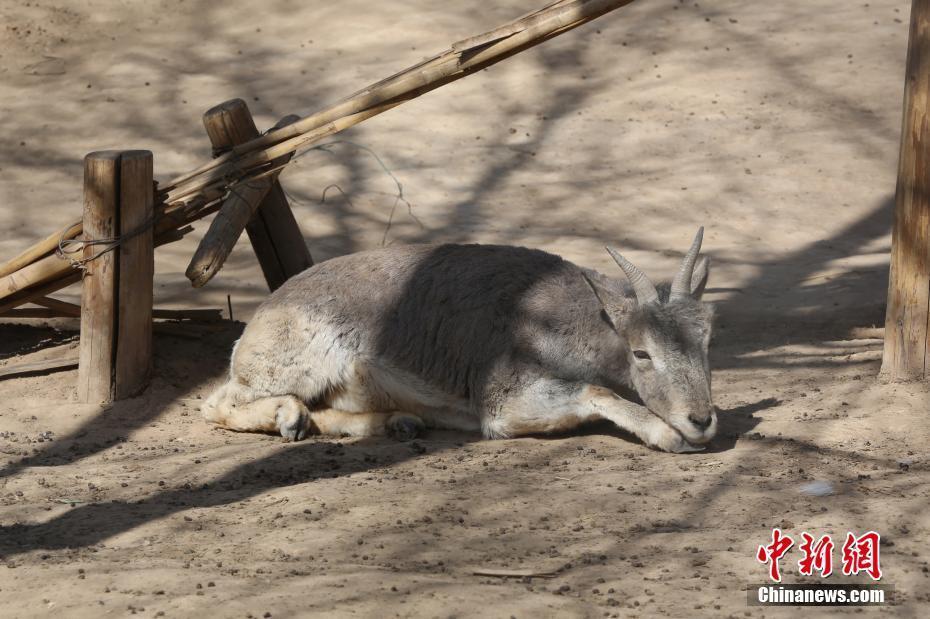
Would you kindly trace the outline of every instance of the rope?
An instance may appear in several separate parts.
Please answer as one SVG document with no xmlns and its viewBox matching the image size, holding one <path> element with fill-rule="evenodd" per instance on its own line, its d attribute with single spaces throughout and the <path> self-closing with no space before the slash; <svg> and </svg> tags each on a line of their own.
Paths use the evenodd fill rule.
<svg viewBox="0 0 930 619">
<path fill-rule="evenodd" d="M 56 256 L 69 262 L 72 268 L 81 271 L 82 278 L 86 275 L 88 263 L 115 249 L 125 242 L 141 234 L 154 226 L 155 219 L 154 215 L 132 232 L 117 237 L 93 239 L 68 239 L 63 236 L 59 239 L 58 246 L 55 251 Z M 101 250 L 89 257 L 75 258 L 74 254 L 83 253 L 86 247 L 96 247 L 102 246 Z"/>
</svg>

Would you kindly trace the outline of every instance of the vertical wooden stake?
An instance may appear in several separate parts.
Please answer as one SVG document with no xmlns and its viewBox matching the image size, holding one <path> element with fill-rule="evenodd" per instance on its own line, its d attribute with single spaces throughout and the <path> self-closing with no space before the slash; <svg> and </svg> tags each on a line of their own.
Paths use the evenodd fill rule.
<svg viewBox="0 0 930 619">
<path fill-rule="evenodd" d="M 151 370 L 152 356 L 153 287 L 154 269 L 153 221 L 154 209 L 153 160 L 151 151 L 123 151 L 120 161 L 120 209 L 119 213 L 120 233 L 123 240 L 119 247 L 118 262 L 119 278 L 117 322 L 118 326 L 115 373 L 115 396 L 117 400 L 136 395 L 146 388 Z"/>
<path fill-rule="evenodd" d="M 116 339 L 115 309 L 117 302 L 117 254 L 113 251 L 104 253 L 87 263 L 85 276 L 82 282 L 82 299 L 78 397 L 81 402 L 108 402 L 113 400 L 113 367 Z M 119 152 L 103 151 L 86 155 L 84 162 L 84 196 L 83 235 L 85 239 L 113 239 L 118 233 L 117 215 L 119 198 Z M 90 259 L 103 247 L 88 244 L 84 249 L 83 258 Z"/>
<path fill-rule="evenodd" d="M 86 155 L 84 178 L 84 239 L 89 240 L 122 239 L 118 246 L 109 250 L 107 244 L 87 244 L 82 257 L 88 260 L 82 286 L 80 354 L 78 396 L 82 402 L 107 402 L 132 396 L 144 389 L 151 369 L 152 343 L 152 305 L 154 260 L 152 223 L 153 209 L 152 156 L 149 151 L 102 151 Z"/>
<path fill-rule="evenodd" d="M 930 251 L 930 0 L 913 0 L 907 57 L 903 120 L 896 195 L 882 372 L 883 376 L 893 380 L 910 380 L 930 377 Z"/>
<path fill-rule="evenodd" d="M 275 180 L 272 187 L 247 225 L 246 230 L 270 290 L 275 290 L 290 277 L 313 265 L 312 258 L 279 182 Z M 218 154 L 231 147 L 260 136 L 246 102 L 241 99 L 232 99 L 212 108 L 203 115 L 203 123 L 213 146 L 214 152 Z"/>
</svg>

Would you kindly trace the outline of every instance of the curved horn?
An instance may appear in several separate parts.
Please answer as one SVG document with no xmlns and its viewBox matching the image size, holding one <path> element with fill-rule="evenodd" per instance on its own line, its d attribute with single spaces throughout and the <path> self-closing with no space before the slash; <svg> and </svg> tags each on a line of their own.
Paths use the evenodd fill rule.
<svg viewBox="0 0 930 619">
<path fill-rule="evenodd" d="M 669 299 L 684 298 L 690 296 L 690 285 L 694 267 L 700 250 L 702 241 L 704 229 L 702 225 L 699 229 L 689 250 L 683 259 L 682 264 L 672 283 Z"/>
<path fill-rule="evenodd" d="M 627 260 L 615 250 L 607 246 L 606 249 L 610 255 L 625 274 L 633 288 L 635 294 L 638 301 L 641 305 L 648 303 L 658 301 L 658 294 L 654 285 L 643 272 Z"/>
</svg>

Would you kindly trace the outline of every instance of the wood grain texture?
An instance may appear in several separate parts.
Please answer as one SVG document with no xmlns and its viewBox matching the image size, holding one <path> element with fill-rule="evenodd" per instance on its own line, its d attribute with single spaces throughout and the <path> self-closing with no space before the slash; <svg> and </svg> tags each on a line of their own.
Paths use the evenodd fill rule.
<svg viewBox="0 0 930 619">
<path fill-rule="evenodd" d="M 95 403 L 112 401 L 116 335 L 114 310 L 116 306 L 118 277 L 117 252 L 109 251 L 87 263 L 87 270 L 83 279 L 81 305 L 81 326 L 78 397 L 81 402 Z M 118 234 L 119 173 L 120 155 L 119 151 L 101 151 L 88 154 L 84 160 L 84 206 L 83 227 L 85 239 L 111 239 Z M 84 250 L 84 258 L 91 258 L 100 248 L 88 244 Z"/>
<path fill-rule="evenodd" d="M 310 252 L 275 175 L 252 181 L 239 186 L 238 196 L 234 195 L 223 206 L 216 219 L 224 218 L 205 237 L 205 244 L 209 240 L 215 247 L 204 246 L 204 252 L 200 250 L 188 269 L 188 276 L 195 286 L 202 286 L 218 271 L 241 232 L 242 226 L 241 220 L 248 214 L 245 228 L 270 290 L 274 290 L 290 277 L 313 265 Z M 232 99 L 212 108 L 204 114 L 203 123 L 217 156 L 237 145 L 255 139 L 260 135 L 246 103 L 241 99 Z M 281 128 L 298 120 L 297 116 L 290 116 L 278 123 L 275 128 Z M 252 201 L 257 199 L 259 203 L 256 212 Z M 278 163 L 286 163 L 290 156 L 285 153 L 285 158 Z"/>
<path fill-rule="evenodd" d="M 153 185 L 153 156 L 149 150 L 122 151 L 120 159 L 119 230 L 122 241 L 118 249 L 119 280 L 118 287 L 117 344 L 116 348 L 114 397 L 118 400 L 133 396 L 142 391 L 148 383 L 152 357 L 153 282 L 154 270 L 153 215 L 154 202 Z"/>
<path fill-rule="evenodd" d="M 895 218 L 892 235 L 892 246 L 882 371 L 883 376 L 892 380 L 927 379 L 930 375 L 930 264 L 930 0 L 913 0 L 906 67 L 903 121 L 895 202 Z"/>
</svg>

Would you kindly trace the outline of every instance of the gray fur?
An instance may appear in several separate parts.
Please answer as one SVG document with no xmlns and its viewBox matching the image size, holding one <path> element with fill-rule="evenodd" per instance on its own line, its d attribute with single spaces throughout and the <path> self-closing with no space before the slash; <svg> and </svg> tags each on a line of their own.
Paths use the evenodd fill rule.
<svg viewBox="0 0 930 619">
<path fill-rule="evenodd" d="M 336 258 L 317 265 L 289 280 L 259 308 L 234 350 L 229 379 L 203 406 L 207 420 L 238 430 L 276 430 L 293 439 L 314 431 L 359 434 L 391 433 L 391 428 L 411 428 L 411 415 L 431 426 L 481 429 L 488 438 L 567 429 L 587 419 L 608 418 L 657 447 L 671 451 L 687 451 L 711 438 L 717 428 L 710 397 L 710 370 L 706 359 L 712 313 L 699 299 L 708 273 L 706 258 L 697 263 L 691 285 L 696 295 L 670 300 L 668 286 L 659 286 L 657 301 L 640 305 L 628 284 L 575 265 L 555 255 L 520 247 L 484 245 L 426 245 L 389 247 Z M 330 424 L 336 414 L 357 415 L 349 420 L 358 427 L 363 414 L 370 422 L 364 431 Z M 651 362 L 634 358 L 633 350 L 648 350 Z M 704 430 L 690 420 L 710 423 Z M 328 410 L 326 419 L 315 411 Z"/>
</svg>

